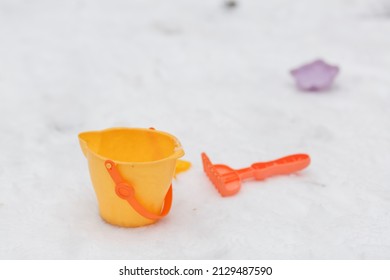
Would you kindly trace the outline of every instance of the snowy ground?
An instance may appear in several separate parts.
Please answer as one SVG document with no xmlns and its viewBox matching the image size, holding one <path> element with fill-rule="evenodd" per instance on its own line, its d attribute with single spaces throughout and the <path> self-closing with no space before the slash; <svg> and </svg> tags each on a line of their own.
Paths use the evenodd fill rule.
<svg viewBox="0 0 390 280">
<path fill-rule="evenodd" d="M 197 1 L 193 0 L 52 1 L 0 0 L 0 259 L 358 259 L 390 259 L 390 2 L 385 0 L 261 1 L 241 0 L 236 10 L 225 9 L 222 0 Z M 153 127 L 175 134 L 181 141 L 193 168 L 174 181 L 174 204 L 169 217 L 152 226 L 134 229 L 117 228 L 104 223 L 99 217 L 94 193 L 89 178 L 87 164 L 78 146 L 77 133 L 116 126 Z M 257 161 L 274 159 L 291 153 L 304 152 L 312 156 L 311 168 L 298 174 L 245 184 L 238 196 L 221 198 L 203 173 L 200 160 L 201 151 L 206 151 L 214 163 L 223 162 L 235 167 L 243 167 Z M 310 94 L 297 91 L 288 72 L 291 68 L 320 57 L 341 67 L 341 72 L 333 89 L 328 93 Z"/>
</svg>

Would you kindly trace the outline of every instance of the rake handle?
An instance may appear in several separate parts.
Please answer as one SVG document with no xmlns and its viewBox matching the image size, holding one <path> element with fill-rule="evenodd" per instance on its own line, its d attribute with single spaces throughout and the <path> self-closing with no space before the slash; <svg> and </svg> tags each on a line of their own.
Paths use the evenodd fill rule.
<svg viewBox="0 0 390 280">
<path fill-rule="evenodd" d="M 236 171 L 240 176 L 241 179 L 246 179 L 253 178 L 256 180 L 262 180 L 269 177 L 278 175 L 287 174 L 293 173 L 301 170 L 307 167 L 310 163 L 310 159 L 309 155 L 305 154 L 295 154 L 267 162 L 260 162 L 252 164 L 250 167 L 241 169 Z"/>
</svg>

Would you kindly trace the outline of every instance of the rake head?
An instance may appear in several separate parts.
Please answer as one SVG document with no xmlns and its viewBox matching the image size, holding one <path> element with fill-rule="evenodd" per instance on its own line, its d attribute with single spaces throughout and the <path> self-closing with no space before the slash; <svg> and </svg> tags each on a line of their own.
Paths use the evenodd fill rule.
<svg viewBox="0 0 390 280">
<path fill-rule="evenodd" d="M 228 166 L 220 164 L 214 165 L 205 153 L 201 153 L 202 161 L 204 170 L 207 175 L 219 193 L 223 196 L 230 196 L 236 194 L 240 190 L 241 186 L 241 180 L 239 175 L 233 169 Z"/>
</svg>

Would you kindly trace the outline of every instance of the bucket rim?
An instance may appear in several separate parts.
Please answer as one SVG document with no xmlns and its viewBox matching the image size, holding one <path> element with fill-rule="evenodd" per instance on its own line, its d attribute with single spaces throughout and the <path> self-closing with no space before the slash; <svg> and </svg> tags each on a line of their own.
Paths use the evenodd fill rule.
<svg viewBox="0 0 390 280">
<path fill-rule="evenodd" d="M 185 153 L 180 142 L 177 137 L 167 132 L 154 129 L 150 128 L 141 128 L 119 127 L 114 127 L 105 129 L 98 130 L 94 130 L 81 132 L 77 135 L 80 142 L 87 147 L 88 152 L 101 159 L 104 161 L 111 160 L 118 164 L 130 165 L 141 165 L 158 163 L 163 162 L 169 160 L 181 158 Z M 135 161 L 121 161 L 106 157 L 99 154 L 89 148 L 87 141 L 82 138 L 82 134 L 101 133 L 109 131 L 114 131 L 116 130 L 129 130 L 136 131 L 134 130 L 142 131 L 146 131 L 161 134 L 169 137 L 174 140 L 175 147 L 173 153 L 169 156 L 158 160 L 152 161 L 139 162 Z"/>
</svg>

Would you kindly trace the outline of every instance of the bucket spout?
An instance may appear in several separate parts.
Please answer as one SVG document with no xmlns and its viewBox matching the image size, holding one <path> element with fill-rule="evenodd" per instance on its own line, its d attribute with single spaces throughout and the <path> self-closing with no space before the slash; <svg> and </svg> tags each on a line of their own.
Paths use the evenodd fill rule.
<svg viewBox="0 0 390 280">
<path fill-rule="evenodd" d="M 89 145 L 93 144 L 98 142 L 100 138 L 100 133 L 95 131 L 91 132 L 83 132 L 78 135 L 80 146 L 83 153 L 86 158 L 87 156 L 89 148 Z"/>
</svg>

